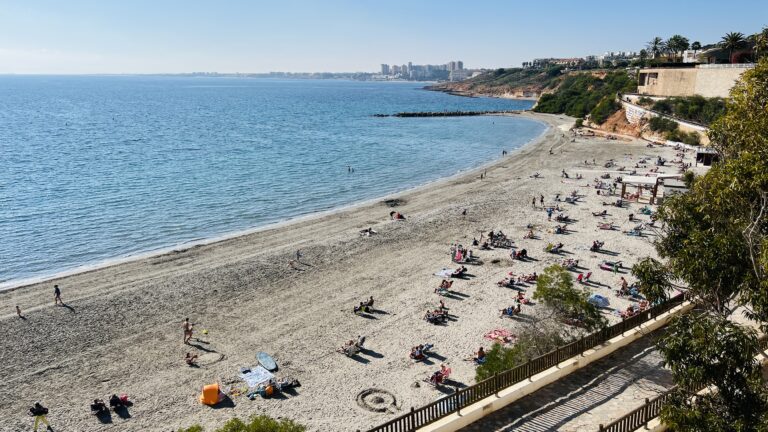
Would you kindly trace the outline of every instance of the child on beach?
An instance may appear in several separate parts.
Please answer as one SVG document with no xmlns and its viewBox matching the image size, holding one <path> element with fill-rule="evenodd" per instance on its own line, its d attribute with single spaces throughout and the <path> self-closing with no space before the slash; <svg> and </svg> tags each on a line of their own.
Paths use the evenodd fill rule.
<svg viewBox="0 0 768 432">
<path fill-rule="evenodd" d="M 189 322 L 189 318 L 185 318 L 185 320 L 183 324 L 184 340 L 184 344 L 189 344 L 190 341 L 193 335 L 193 325 Z"/>
<path fill-rule="evenodd" d="M 54 285 L 54 297 L 55 305 L 62 305 L 64 304 L 61 298 L 61 292 L 58 285 Z"/>
</svg>

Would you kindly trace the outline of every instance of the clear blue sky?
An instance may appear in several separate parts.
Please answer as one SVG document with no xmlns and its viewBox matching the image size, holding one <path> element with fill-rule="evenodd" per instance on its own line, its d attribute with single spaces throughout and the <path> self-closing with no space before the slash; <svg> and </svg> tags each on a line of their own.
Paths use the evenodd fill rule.
<svg viewBox="0 0 768 432">
<path fill-rule="evenodd" d="M 510 67 L 535 57 L 570 57 L 614 51 L 639 50 L 654 36 L 668 37 L 676 33 L 704 43 L 716 42 L 728 31 L 755 33 L 768 24 L 768 0 L 627 1 L 553 0 L 524 1 L 450 0 L 357 0 L 278 0 L 274 1 L 218 0 L 92 0 L 0 0 L 0 73 L 139 73 L 203 71 L 238 72 L 297 71 L 376 71 L 381 63 L 441 64 L 451 60 L 463 60 L 466 67 Z"/>
</svg>

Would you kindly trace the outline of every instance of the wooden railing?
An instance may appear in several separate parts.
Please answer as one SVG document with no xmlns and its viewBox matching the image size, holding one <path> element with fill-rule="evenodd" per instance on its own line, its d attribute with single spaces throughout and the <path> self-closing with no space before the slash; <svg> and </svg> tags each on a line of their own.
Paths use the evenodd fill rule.
<svg viewBox="0 0 768 432">
<path fill-rule="evenodd" d="M 454 413 L 460 413 L 461 409 L 523 381 L 570 358 L 579 355 L 660 315 L 681 304 L 686 300 L 684 294 L 680 294 L 639 314 L 593 333 L 541 356 L 468 387 L 457 390 L 446 397 L 419 408 L 411 408 L 409 412 L 403 415 L 371 429 L 367 432 L 402 432 L 413 431 Z"/>
<path fill-rule="evenodd" d="M 599 432 L 631 432 L 637 430 L 642 426 L 646 426 L 652 420 L 660 416 L 663 405 L 669 400 L 673 392 L 677 390 L 678 386 L 674 386 L 660 395 L 650 400 L 646 397 L 644 405 L 628 413 L 605 426 L 599 424 Z M 759 351 L 765 351 L 768 347 L 768 338 L 763 337 L 759 343 Z M 692 394 L 697 393 L 705 388 L 705 385 L 699 385 L 687 389 L 688 394 Z"/>
</svg>

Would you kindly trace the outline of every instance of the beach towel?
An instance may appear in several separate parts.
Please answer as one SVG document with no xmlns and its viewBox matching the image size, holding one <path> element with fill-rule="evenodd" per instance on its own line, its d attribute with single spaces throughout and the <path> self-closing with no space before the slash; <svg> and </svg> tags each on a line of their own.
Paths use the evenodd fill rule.
<svg viewBox="0 0 768 432">
<path fill-rule="evenodd" d="M 239 374 L 239 377 L 244 380 L 249 387 L 255 387 L 264 382 L 270 379 L 274 378 L 274 375 L 259 365 L 255 367 L 251 368 L 249 372 Z"/>
<path fill-rule="evenodd" d="M 492 341 L 497 342 L 504 344 L 512 342 L 516 336 L 512 334 L 509 330 L 499 328 L 490 331 L 485 334 L 484 338 Z"/>
<path fill-rule="evenodd" d="M 443 269 L 433 274 L 436 276 L 443 277 L 451 277 L 453 270 L 445 268 L 443 268 Z"/>
</svg>

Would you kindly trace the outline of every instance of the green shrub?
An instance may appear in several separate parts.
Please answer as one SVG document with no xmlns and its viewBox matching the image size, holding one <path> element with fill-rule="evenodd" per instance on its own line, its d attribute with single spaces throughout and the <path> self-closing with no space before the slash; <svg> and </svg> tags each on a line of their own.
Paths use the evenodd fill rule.
<svg viewBox="0 0 768 432">
<path fill-rule="evenodd" d="M 614 98 L 617 92 L 630 93 L 636 91 L 636 81 L 629 76 L 625 71 L 615 71 L 607 74 L 602 79 L 587 73 L 575 74 L 565 77 L 557 90 L 553 93 L 542 95 L 534 109 L 537 112 L 560 114 L 565 114 L 575 117 L 583 117 L 590 113 L 605 98 Z M 601 109 L 610 108 L 609 104 Z"/>
<path fill-rule="evenodd" d="M 232 419 L 219 428 L 214 432 L 304 432 L 307 428 L 290 420 L 283 419 L 277 420 L 265 415 L 251 417 L 247 423 L 237 418 Z M 203 428 L 199 425 L 195 425 L 185 429 L 179 429 L 179 432 L 203 432 Z"/>
<path fill-rule="evenodd" d="M 494 374 L 506 371 L 537 357 L 552 351 L 561 345 L 565 345 L 568 341 L 562 337 L 560 325 L 546 326 L 540 322 L 528 327 L 519 334 L 515 344 L 508 348 L 496 343 L 486 353 L 485 362 L 476 369 L 476 382 L 492 377 Z"/>
<path fill-rule="evenodd" d="M 637 103 L 642 106 L 650 106 L 652 105 L 654 101 L 651 98 L 647 97 L 642 97 L 638 99 Z"/>
<path fill-rule="evenodd" d="M 661 132 L 672 132 L 677 130 L 678 125 L 675 121 L 661 117 L 652 117 L 649 122 L 649 126 L 652 131 Z"/>
<path fill-rule="evenodd" d="M 683 132 L 678 129 L 665 133 L 666 139 L 672 141 L 680 142 L 691 145 L 700 145 L 700 137 L 698 133 L 694 132 L 688 132 L 690 133 Z"/>
<path fill-rule="evenodd" d="M 581 118 L 580 118 L 576 120 L 575 125 L 576 128 L 580 128 L 583 127 L 583 121 L 585 121 Z"/>
<path fill-rule="evenodd" d="M 696 95 L 688 97 L 678 97 L 660 100 L 653 104 L 652 109 L 665 114 L 672 115 L 680 119 L 692 121 L 704 124 L 709 124 L 721 116 L 726 112 L 725 100 L 721 98 L 707 98 Z"/>
<path fill-rule="evenodd" d="M 601 124 L 605 122 L 609 117 L 619 109 L 619 105 L 616 101 L 614 96 L 610 95 L 603 98 L 597 106 L 591 110 L 590 114 L 590 118 L 593 122 L 597 124 Z"/>
</svg>

